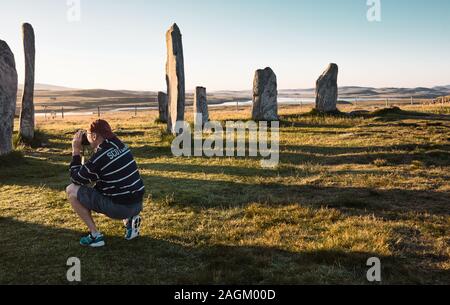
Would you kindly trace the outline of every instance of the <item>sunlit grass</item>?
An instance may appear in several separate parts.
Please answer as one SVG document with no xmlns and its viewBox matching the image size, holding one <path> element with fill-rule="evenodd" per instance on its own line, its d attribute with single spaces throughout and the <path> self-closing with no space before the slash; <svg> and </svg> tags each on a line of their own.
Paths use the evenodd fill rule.
<svg viewBox="0 0 450 305">
<path fill-rule="evenodd" d="M 0 160 L 0 283 L 66 283 L 66 260 L 74 255 L 82 260 L 83 283 L 208 284 L 237 284 L 366 283 L 367 259 L 376 255 L 383 263 L 383 283 L 449 283 L 450 265 L 450 188 L 449 183 L 450 155 L 450 118 L 447 111 L 406 107 L 406 109 L 428 114 L 417 116 L 412 113 L 362 117 L 299 115 L 310 110 L 294 108 L 282 109 L 281 147 L 280 165 L 275 169 L 263 169 L 256 158 L 174 158 L 170 150 L 170 138 L 164 132 L 164 125 L 155 123 L 156 113 L 142 113 L 136 117 L 126 114 L 107 118 L 123 141 L 130 145 L 139 164 L 147 189 L 141 240 L 129 243 L 123 240 L 123 230 L 119 222 L 96 215 L 99 226 L 107 237 L 107 248 L 98 250 L 85 249 L 78 247 L 78 239 L 86 230 L 68 206 L 64 191 L 68 183 L 68 167 L 71 137 L 76 130 L 86 128 L 91 118 L 68 118 L 64 120 L 40 120 L 37 125 L 49 143 L 39 148 L 20 147 L 20 152 Z M 214 111 L 211 118 L 222 121 L 248 119 L 248 111 L 230 111 Z"/>
</svg>

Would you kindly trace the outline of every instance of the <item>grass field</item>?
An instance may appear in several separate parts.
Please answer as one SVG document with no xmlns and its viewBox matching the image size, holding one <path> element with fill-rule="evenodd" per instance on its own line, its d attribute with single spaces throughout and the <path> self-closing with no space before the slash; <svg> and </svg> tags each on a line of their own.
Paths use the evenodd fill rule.
<svg viewBox="0 0 450 305">
<path fill-rule="evenodd" d="M 256 158 L 176 158 L 172 156 L 169 143 L 162 132 L 164 126 L 153 123 L 157 113 L 139 114 L 136 118 L 129 114 L 108 118 L 122 140 L 131 146 L 147 188 L 142 237 L 134 242 L 125 242 L 121 223 L 96 215 L 100 230 L 107 236 L 107 247 L 97 250 L 80 248 L 77 241 L 87 231 L 69 207 L 64 190 L 68 183 L 68 166 L 72 134 L 79 128 L 86 128 L 91 118 L 71 118 L 64 120 L 38 121 L 38 127 L 49 140 L 45 148 L 17 148 L 23 153 L 0 159 L 0 284 L 66 284 L 67 258 L 77 256 L 82 262 L 82 284 L 366 284 L 367 260 L 371 257 L 380 257 L 382 264 L 382 284 L 406 283 L 450 284 L 450 108 L 436 107 L 407 108 L 402 112 L 383 112 L 363 117 L 323 117 L 298 113 L 307 109 L 287 108 L 282 109 L 280 166 L 275 169 L 263 169 Z M 214 111 L 212 120 L 247 119 L 248 110 L 237 113 L 232 111 Z"/>
</svg>

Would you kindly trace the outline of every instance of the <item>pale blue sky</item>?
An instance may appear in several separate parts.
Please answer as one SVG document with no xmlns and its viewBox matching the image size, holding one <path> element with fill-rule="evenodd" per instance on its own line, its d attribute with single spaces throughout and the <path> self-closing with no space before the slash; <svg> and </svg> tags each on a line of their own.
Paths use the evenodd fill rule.
<svg viewBox="0 0 450 305">
<path fill-rule="evenodd" d="M 367 0 L 144 0 L 81 0 L 81 21 L 72 23 L 67 20 L 67 0 L 1 0 L 0 21 L 0 39 L 7 41 L 15 54 L 20 80 L 23 81 L 23 54 L 20 29 L 22 22 L 32 22 L 36 33 L 37 53 L 36 82 L 82 88 L 97 88 L 143 90 L 165 90 L 165 66 L 166 56 L 165 33 L 173 22 L 177 22 L 183 34 L 187 91 L 198 85 L 206 86 L 210 90 L 233 89 L 251 89 L 254 70 L 271 66 L 277 75 L 279 88 L 311 88 L 328 63 L 335 62 L 340 66 L 339 85 L 382 86 L 399 86 L 408 87 L 446 85 L 450 84 L 450 0 L 381 0 L 382 22 L 367 22 Z"/>
</svg>

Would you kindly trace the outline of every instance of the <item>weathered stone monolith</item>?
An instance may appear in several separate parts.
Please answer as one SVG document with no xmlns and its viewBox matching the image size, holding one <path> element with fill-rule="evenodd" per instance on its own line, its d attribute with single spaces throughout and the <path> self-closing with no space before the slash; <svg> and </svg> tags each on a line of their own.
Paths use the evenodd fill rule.
<svg viewBox="0 0 450 305">
<path fill-rule="evenodd" d="M 338 76 L 338 66 L 332 63 L 328 67 L 325 72 L 321 75 L 317 81 L 316 86 L 316 110 L 325 113 L 336 112 L 337 110 L 338 86 L 337 82 Z"/>
<path fill-rule="evenodd" d="M 29 23 L 24 23 L 22 27 L 23 33 L 23 40 L 25 60 L 25 77 L 20 118 L 20 134 L 22 138 L 32 140 L 34 137 L 35 117 L 34 102 L 35 68 L 35 37 L 33 28 Z"/>
<path fill-rule="evenodd" d="M 159 121 L 162 123 L 167 123 L 168 119 L 168 98 L 166 93 L 162 92 L 158 92 L 158 96 L 159 114 Z"/>
<path fill-rule="evenodd" d="M 1 40 L 0 41 L 0 156 L 10 153 L 12 150 L 12 138 L 14 122 L 14 118 L 16 107 L 18 80 L 14 56 L 7 43 Z"/>
<path fill-rule="evenodd" d="M 207 99 L 206 88 L 202 87 L 196 87 L 195 93 L 194 96 L 194 121 L 196 125 L 201 123 L 197 121 L 201 118 L 202 125 L 209 121 L 209 116 Z"/>
<path fill-rule="evenodd" d="M 275 74 L 270 67 L 263 70 L 257 70 L 255 73 L 253 88 L 253 100 L 252 119 L 256 121 L 274 121 L 278 120 L 277 87 L 277 79 Z"/>
<path fill-rule="evenodd" d="M 185 85 L 184 62 L 182 39 L 182 35 L 176 23 L 166 32 L 167 54 L 166 75 L 168 102 L 168 132 L 176 134 L 175 126 L 177 121 L 184 121 L 185 105 Z"/>
</svg>

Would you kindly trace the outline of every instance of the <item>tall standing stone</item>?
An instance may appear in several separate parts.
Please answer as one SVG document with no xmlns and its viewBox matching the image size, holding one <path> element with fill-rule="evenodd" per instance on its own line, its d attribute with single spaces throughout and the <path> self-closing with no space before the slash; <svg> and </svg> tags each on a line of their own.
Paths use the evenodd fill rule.
<svg viewBox="0 0 450 305">
<path fill-rule="evenodd" d="M 325 72 L 321 75 L 317 81 L 316 86 L 316 110 L 324 113 L 337 111 L 338 86 L 337 82 L 338 76 L 338 66 L 333 63 L 328 66 Z"/>
<path fill-rule="evenodd" d="M 168 100 L 168 131 L 174 134 L 176 133 L 175 127 L 177 121 L 184 121 L 185 105 L 185 85 L 184 62 L 182 39 L 182 35 L 176 23 L 166 32 L 167 53 L 166 76 Z"/>
<path fill-rule="evenodd" d="M 196 87 L 195 93 L 194 96 L 194 121 L 196 125 L 201 123 L 197 121 L 201 118 L 202 125 L 209 121 L 209 116 L 207 99 L 206 88 L 202 87 Z"/>
<path fill-rule="evenodd" d="M 14 56 L 6 42 L 0 40 L 0 156 L 10 153 L 12 150 L 12 136 L 14 124 L 14 118 L 16 107 L 18 80 L 15 64 Z"/>
<path fill-rule="evenodd" d="M 257 70 L 255 73 L 253 87 L 253 100 L 252 119 L 256 121 L 274 121 L 278 120 L 277 87 L 277 79 L 275 74 L 271 68 L 268 67 L 263 70 Z"/>
<path fill-rule="evenodd" d="M 158 92 L 158 96 L 159 114 L 159 121 L 163 123 L 167 123 L 168 121 L 168 98 L 166 93 L 162 92 Z"/>
<path fill-rule="evenodd" d="M 33 97 L 34 99 L 35 71 L 35 37 L 33 28 L 29 23 L 24 23 L 22 27 L 23 33 L 23 40 L 25 59 L 25 77 L 23 94 L 22 99 L 22 107 L 20 117 L 20 135 L 26 139 L 34 139 L 35 115 Z"/>
</svg>

